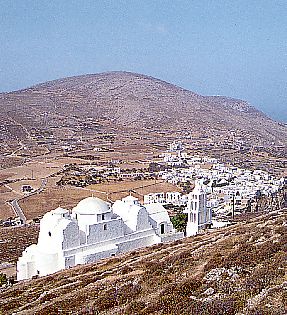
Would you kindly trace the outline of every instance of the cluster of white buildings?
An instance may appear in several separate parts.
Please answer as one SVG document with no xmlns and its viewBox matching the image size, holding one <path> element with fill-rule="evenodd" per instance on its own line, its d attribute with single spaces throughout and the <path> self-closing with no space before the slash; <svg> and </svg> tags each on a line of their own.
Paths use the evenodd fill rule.
<svg viewBox="0 0 287 315">
<path fill-rule="evenodd" d="M 146 195 L 144 195 L 144 204 L 158 203 L 163 204 L 171 204 L 179 206 L 182 205 L 186 205 L 187 203 L 188 196 L 183 194 L 179 192 L 160 192 L 158 193 L 150 193 Z"/>
<path fill-rule="evenodd" d="M 179 168 L 174 168 L 160 172 L 160 177 L 173 184 L 188 182 L 192 182 L 195 180 L 200 179 L 207 184 L 208 201 L 207 202 L 208 207 L 212 207 L 215 212 L 219 211 L 223 213 L 230 211 L 232 207 L 239 210 L 244 209 L 249 201 L 254 199 L 259 192 L 263 195 L 269 196 L 277 192 L 284 185 L 284 178 L 276 179 L 266 172 L 262 170 L 256 170 L 252 171 L 236 167 L 229 167 L 219 162 L 213 158 L 189 157 L 185 155 L 185 163 L 189 167 Z M 170 162 L 166 162 L 166 155 L 163 155 L 163 162 L 170 166 Z M 181 195 L 180 201 L 186 202 L 186 198 Z M 154 197 L 150 195 L 146 197 L 146 201 L 150 200 Z M 183 152 L 176 152 L 181 156 Z M 171 153 L 166 152 L 168 157 Z"/>
<path fill-rule="evenodd" d="M 139 200 L 132 196 L 127 196 L 121 200 L 117 200 L 112 206 L 99 198 L 89 197 L 82 200 L 71 211 L 62 208 L 58 208 L 45 214 L 40 223 L 40 230 L 38 243 L 27 247 L 17 262 L 17 280 L 29 279 L 35 276 L 44 276 L 66 268 L 72 267 L 76 265 L 94 262 L 102 258 L 106 258 L 139 248 L 163 242 L 173 241 L 184 237 L 184 233 L 175 231 L 165 208 L 159 203 L 151 203 L 144 206 L 140 204 Z M 203 229 L 211 226 L 211 211 L 206 208 L 206 189 L 198 183 L 193 192 L 189 194 L 185 212 L 188 218 L 186 236 L 194 235 Z"/>
<path fill-rule="evenodd" d="M 217 159 L 213 158 L 205 157 L 199 157 L 197 156 L 191 157 L 185 152 L 181 150 L 173 151 L 169 150 L 168 152 L 165 152 L 160 155 L 163 159 L 163 162 L 168 165 L 173 166 L 179 166 L 177 167 L 191 165 L 189 166 L 196 165 L 199 163 L 217 163 Z"/>
</svg>

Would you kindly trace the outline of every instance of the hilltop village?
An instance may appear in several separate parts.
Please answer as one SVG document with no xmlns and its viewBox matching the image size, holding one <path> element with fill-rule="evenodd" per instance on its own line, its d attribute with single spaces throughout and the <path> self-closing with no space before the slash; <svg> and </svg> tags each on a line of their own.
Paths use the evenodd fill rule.
<svg viewBox="0 0 287 315">
<path fill-rule="evenodd" d="M 271 198 L 269 204 L 266 204 L 266 209 L 272 210 L 277 205 L 278 201 L 275 197 L 278 192 L 281 191 L 286 183 L 284 177 L 277 179 L 267 172 L 262 170 L 256 170 L 252 171 L 230 165 L 228 166 L 214 158 L 204 157 L 190 156 L 184 152 L 182 142 L 175 142 L 171 144 L 168 152 L 162 154 L 163 160 L 162 164 L 168 168 L 159 172 L 159 176 L 168 182 L 181 185 L 185 190 L 189 191 L 192 182 L 199 179 L 207 186 L 208 200 L 208 207 L 212 208 L 213 212 L 217 214 L 227 214 L 232 211 L 237 213 L 258 211 L 258 201 L 267 197 Z M 177 194 L 173 196 L 158 193 L 145 196 L 146 203 L 155 202 L 168 203 L 174 200 L 180 204 L 186 204 L 186 195 L 182 194 Z M 169 166 L 173 167 L 170 170 Z"/>
<path fill-rule="evenodd" d="M 131 194 L 136 192 L 130 191 L 130 195 L 121 200 L 111 201 L 113 205 L 98 198 L 91 197 L 81 200 L 75 208 L 71 211 L 59 207 L 45 214 L 41 221 L 38 245 L 32 245 L 25 249 L 17 264 L 17 280 L 29 279 L 34 276 L 42 276 L 80 264 L 91 262 L 142 247 L 168 241 L 184 238 L 183 232 L 176 231 L 172 225 L 169 214 L 175 217 L 181 214 L 186 215 L 183 229 L 186 236 L 194 235 L 209 227 L 217 228 L 228 224 L 227 219 L 234 219 L 235 215 L 248 212 L 259 212 L 259 201 L 265 200 L 265 212 L 280 207 L 280 201 L 277 195 L 283 188 L 286 183 L 284 178 L 276 179 L 265 171 L 259 170 L 252 171 L 232 166 L 226 166 L 214 158 L 190 156 L 185 151 L 182 142 L 172 142 L 169 147 L 168 151 L 159 155 L 160 161 L 150 163 L 148 171 L 132 170 L 128 172 L 122 172 L 120 167 L 113 167 L 97 169 L 93 167 L 86 169 L 85 175 L 89 174 L 90 180 L 100 175 L 102 181 L 108 177 L 121 182 L 125 177 L 140 180 L 147 177 L 156 177 L 182 188 L 182 191 L 154 192 L 142 196 L 143 204 Z M 62 179 L 57 183 L 60 185 L 81 183 L 76 181 L 66 181 Z M 83 176 L 81 169 L 76 169 L 73 174 L 77 176 Z M 178 209 L 177 213 L 169 211 L 175 207 Z M 80 185 L 87 185 L 83 180 Z"/>
</svg>

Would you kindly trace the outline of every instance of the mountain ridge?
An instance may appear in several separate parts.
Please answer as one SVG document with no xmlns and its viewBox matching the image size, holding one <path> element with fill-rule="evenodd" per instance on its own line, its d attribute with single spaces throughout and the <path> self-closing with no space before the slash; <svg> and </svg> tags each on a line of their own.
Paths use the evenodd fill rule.
<svg viewBox="0 0 287 315">
<path fill-rule="evenodd" d="M 8 147 L 17 146 L 20 140 L 31 142 L 32 134 L 44 134 L 48 132 L 59 143 L 65 143 L 64 134 L 79 135 L 85 140 L 88 132 L 86 128 L 90 128 L 90 138 L 93 132 L 112 133 L 122 140 L 122 134 L 138 137 L 138 134 L 145 138 L 151 137 L 158 138 L 157 133 L 159 132 L 169 138 L 172 136 L 175 140 L 182 137 L 206 137 L 214 143 L 232 143 L 233 139 L 237 137 L 239 145 L 245 143 L 249 149 L 255 146 L 270 148 L 275 145 L 286 147 L 287 127 L 273 120 L 247 102 L 229 97 L 223 96 L 204 96 L 153 77 L 135 73 L 119 71 L 70 77 L 46 82 L 21 90 L 0 94 L 0 105 L 2 109 L 0 116 L 0 122 L 6 132 L 1 135 Z"/>
<path fill-rule="evenodd" d="M 184 97 L 186 94 L 191 98 L 187 102 L 195 101 L 199 103 L 210 100 L 219 105 L 223 103 L 225 106 L 228 102 L 235 103 L 239 103 L 243 104 L 247 107 L 252 108 L 252 110 L 265 116 L 267 116 L 254 107 L 249 105 L 246 101 L 224 96 L 204 96 L 162 80 L 153 77 L 135 73 L 118 71 L 113 71 L 111 72 L 68 77 L 54 80 L 34 85 L 28 88 L 22 89 L 18 91 L 9 92 L 0 94 L 6 96 L 15 95 L 19 96 L 30 92 L 35 95 L 36 94 L 44 95 L 50 92 L 50 96 L 59 93 L 62 88 L 64 91 L 77 92 L 74 90 L 79 89 L 83 92 L 83 89 L 92 89 L 94 84 L 96 89 L 101 83 L 101 81 L 105 80 L 104 84 L 113 84 L 109 91 L 116 99 L 116 95 L 111 91 L 122 89 L 126 85 L 132 83 L 130 79 L 136 79 L 145 80 L 140 83 L 150 83 L 146 81 L 152 82 L 154 86 L 159 84 L 161 89 L 164 89 L 168 92 L 175 91 L 176 95 L 182 93 Z M 123 79 L 127 78 L 128 80 L 121 85 L 114 85 L 117 77 Z M 150 99 L 146 95 L 142 100 L 143 101 Z M 160 93 L 160 97 L 164 97 L 163 93 Z M 88 96 L 85 92 L 82 96 Z M 110 78 L 111 82 L 108 82 Z M 149 92 L 146 89 L 145 92 Z"/>
<path fill-rule="evenodd" d="M 94 73 L 90 73 L 88 74 L 71 76 L 47 81 L 42 83 L 38 83 L 26 88 L 9 92 L 0 93 L 0 94 L 5 94 L 18 93 L 30 91 L 41 88 L 45 88 L 55 84 L 59 85 L 60 84 L 75 80 L 82 79 L 94 79 L 97 77 L 108 75 L 131 75 L 135 77 L 142 78 L 159 82 L 168 85 L 173 88 L 179 89 L 179 90 L 187 92 L 197 96 L 197 97 L 201 97 L 213 100 L 216 102 L 219 101 L 220 103 L 223 101 L 228 102 L 228 101 L 240 103 L 244 103 L 246 107 L 252 108 L 252 109 L 261 113 L 266 116 L 272 120 L 269 116 L 246 101 L 241 99 L 235 98 L 230 96 L 218 95 L 207 95 L 205 96 L 201 94 L 193 92 L 188 89 L 161 79 L 156 78 L 152 76 L 136 73 L 128 71 L 108 71 L 110 72 Z"/>
</svg>

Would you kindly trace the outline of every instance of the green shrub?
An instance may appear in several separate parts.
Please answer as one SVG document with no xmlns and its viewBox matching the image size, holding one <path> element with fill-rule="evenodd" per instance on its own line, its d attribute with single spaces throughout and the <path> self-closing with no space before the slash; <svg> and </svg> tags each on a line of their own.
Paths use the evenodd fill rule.
<svg viewBox="0 0 287 315">
<path fill-rule="evenodd" d="M 3 286 L 7 284 L 8 282 L 8 280 L 6 274 L 2 273 L 0 273 L 0 286 Z"/>
<path fill-rule="evenodd" d="M 180 213 L 171 218 L 171 221 L 174 227 L 177 231 L 182 231 L 183 233 L 186 229 L 187 221 L 187 214 L 183 213 Z"/>
</svg>

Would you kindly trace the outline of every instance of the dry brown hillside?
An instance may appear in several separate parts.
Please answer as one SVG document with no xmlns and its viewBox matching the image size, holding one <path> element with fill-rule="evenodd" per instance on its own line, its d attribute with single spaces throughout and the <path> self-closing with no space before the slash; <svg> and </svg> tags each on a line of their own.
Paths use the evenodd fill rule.
<svg viewBox="0 0 287 315">
<path fill-rule="evenodd" d="M 208 232 L 204 234 L 167 244 L 161 244 L 129 253 L 93 264 L 80 266 L 38 279 L 20 283 L 0 291 L 0 308 L 3 314 L 96 314 L 210 314 L 218 315 L 223 314 L 275 314 L 286 314 L 287 300 L 287 279 L 286 275 L 287 249 L 287 209 L 267 214 L 221 229 Z"/>
<path fill-rule="evenodd" d="M 273 140 L 282 140 L 282 136 L 286 135 L 286 129 L 264 115 L 246 102 L 225 97 L 205 97 L 166 82 L 150 77 L 138 74 L 126 72 L 111 72 L 99 74 L 72 77 L 40 84 L 28 89 L 0 95 L 1 106 L 4 110 L 1 119 L 7 119 L 7 132 L 21 136 L 25 136 L 25 129 L 17 128 L 10 123 L 15 120 L 21 124 L 29 130 L 34 127 L 39 128 L 73 124 L 80 119 L 94 118 L 98 121 L 99 125 L 114 124 L 137 129 L 150 128 L 176 128 L 184 126 L 194 129 L 202 129 L 202 123 L 216 131 L 219 127 L 235 130 L 242 130 L 256 133 L 270 140 L 269 132 L 274 131 Z"/>
<path fill-rule="evenodd" d="M 68 138 L 74 134 L 81 135 L 85 141 L 85 136 L 91 132 L 95 135 L 100 132 L 111 132 L 117 134 L 124 132 L 133 135 L 138 132 L 144 134 L 148 131 L 161 131 L 170 134 L 177 131 L 204 135 L 212 138 L 232 132 L 232 134 L 243 136 L 246 142 L 256 145 L 286 145 L 287 127 L 275 122 L 246 102 L 226 97 L 206 97 L 152 77 L 128 72 L 110 72 L 105 73 L 72 77 L 40 84 L 30 88 L 9 93 L 0 94 L 1 115 L 0 113 L 1 139 L 5 142 L 1 148 L 4 152 L 7 146 L 18 145 L 19 140 L 33 140 L 39 135 L 49 136 L 53 135 L 56 139 Z"/>
</svg>

